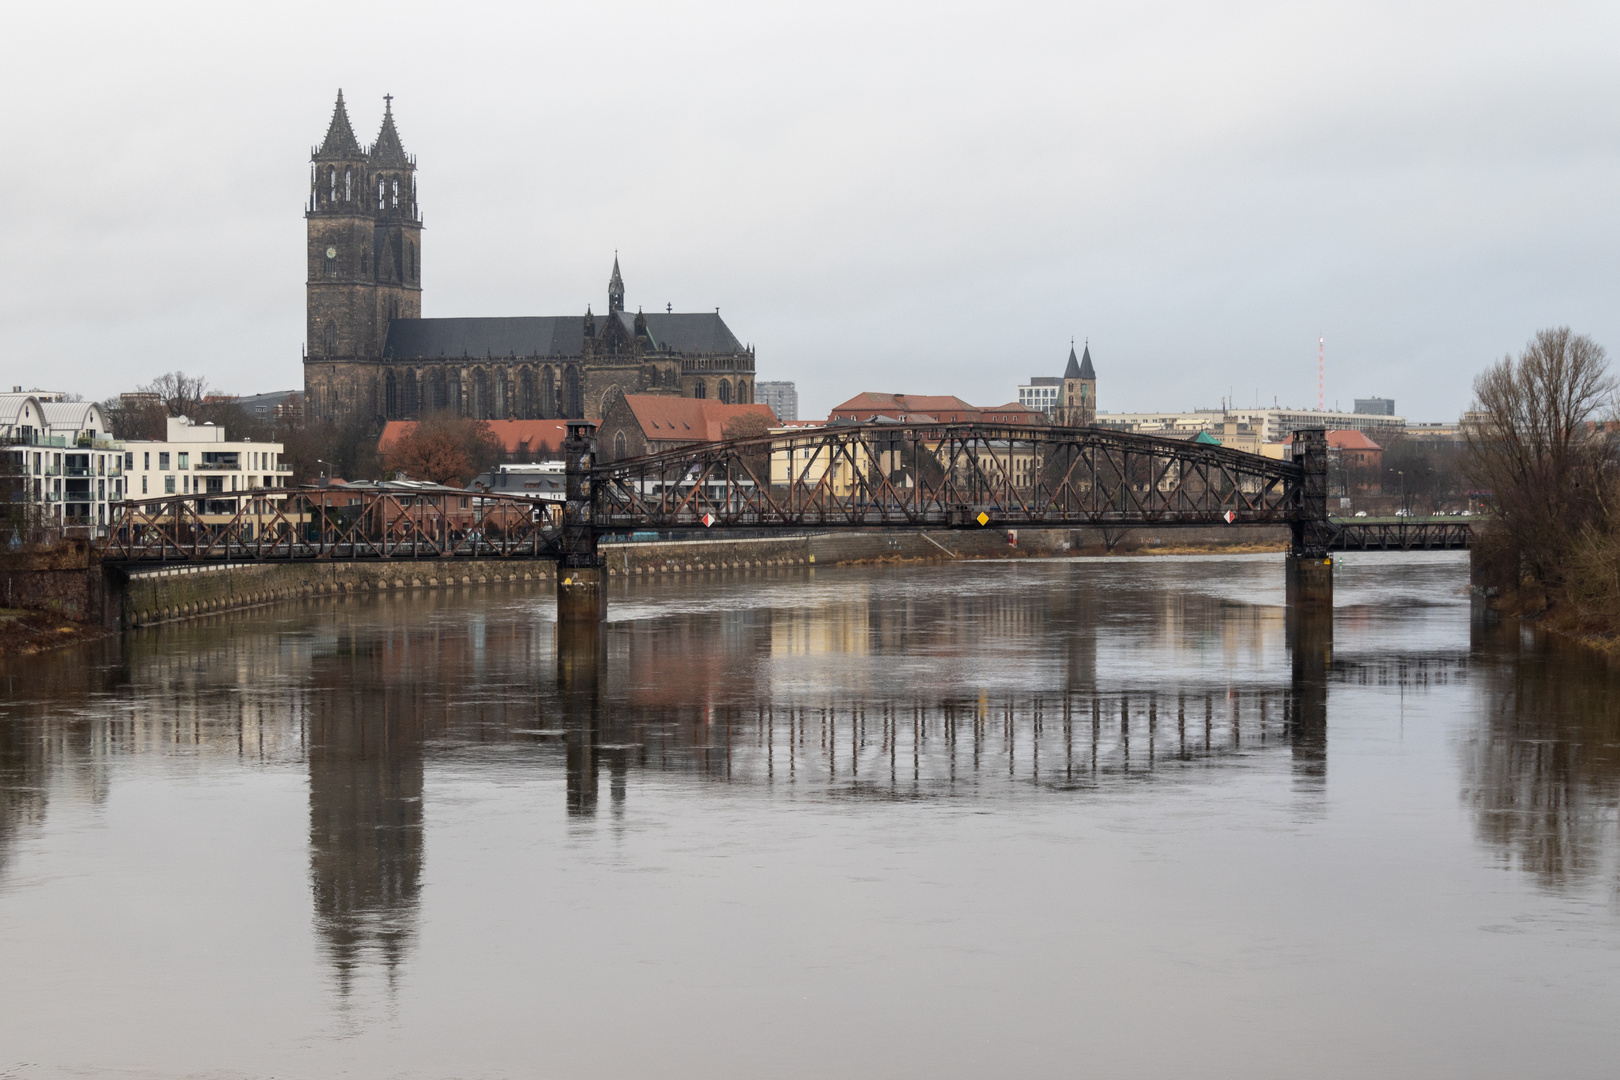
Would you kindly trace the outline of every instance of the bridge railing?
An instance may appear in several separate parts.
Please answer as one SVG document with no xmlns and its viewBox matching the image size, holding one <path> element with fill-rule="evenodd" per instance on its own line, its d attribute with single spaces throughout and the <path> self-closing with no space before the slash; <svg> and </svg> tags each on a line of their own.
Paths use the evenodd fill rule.
<svg viewBox="0 0 1620 1080">
<path fill-rule="evenodd" d="M 597 464 L 594 473 L 598 529 L 690 527 L 705 524 L 734 527 L 937 526 L 1019 525 L 1281 523 L 1295 521 L 1304 510 L 1301 466 L 1211 445 L 1089 428 L 1023 427 L 980 424 L 905 424 L 869 423 L 694 445 L 646 457 Z"/>
<path fill-rule="evenodd" d="M 146 498 L 120 504 L 102 550 L 103 560 L 117 562 L 236 561 L 316 559 L 385 559 L 538 557 L 556 552 L 560 514 L 555 505 L 517 496 L 439 488 L 399 490 L 383 486 L 359 489 L 345 487 L 270 489 Z"/>
</svg>

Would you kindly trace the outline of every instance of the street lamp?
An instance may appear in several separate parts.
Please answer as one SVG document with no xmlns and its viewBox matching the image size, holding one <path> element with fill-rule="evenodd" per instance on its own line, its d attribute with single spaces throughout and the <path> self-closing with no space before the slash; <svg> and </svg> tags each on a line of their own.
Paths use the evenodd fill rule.
<svg viewBox="0 0 1620 1080">
<path fill-rule="evenodd" d="M 1400 479 L 1401 492 L 1400 497 L 1400 510 L 1405 511 L 1406 507 L 1405 496 L 1404 475 L 1404 471 L 1398 470 L 1397 472 Z M 1400 516 L 1406 516 L 1403 512 Z"/>
</svg>

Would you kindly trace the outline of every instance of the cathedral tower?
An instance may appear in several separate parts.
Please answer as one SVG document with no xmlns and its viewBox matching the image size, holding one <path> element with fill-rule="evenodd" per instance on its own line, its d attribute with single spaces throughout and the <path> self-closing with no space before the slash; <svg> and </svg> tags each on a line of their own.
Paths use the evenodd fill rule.
<svg viewBox="0 0 1620 1080">
<path fill-rule="evenodd" d="M 307 206 L 306 363 L 306 404 L 315 416 L 376 412 L 376 380 L 355 366 L 380 360 L 391 319 L 420 317 L 420 216 L 416 200 L 415 163 L 404 151 L 391 114 L 391 98 L 385 98 L 385 113 L 377 140 L 368 151 L 357 143 L 340 89 L 326 136 L 312 155 L 311 188 Z"/>
</svg>

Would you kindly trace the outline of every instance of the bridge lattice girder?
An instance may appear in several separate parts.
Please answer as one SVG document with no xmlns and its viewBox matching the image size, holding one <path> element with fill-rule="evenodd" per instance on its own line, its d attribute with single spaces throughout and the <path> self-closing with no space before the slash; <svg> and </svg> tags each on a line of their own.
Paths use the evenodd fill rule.
<svg viewBox="0 0 1620 1080">
<path fill-rule="evenodd" d="M 144 498 L 124 505 L 101 551 L 104 561 L 133 563 L 337 559 L 544 557 L 556 555 L 559 511 L 516 495 L 438 492 L 418 494 L 389 491 L 348 492 L 341 488 L 262 489 Z"/>
<path fill-rule="evenodd" d="M 1213 445 L 1089 428 L 871 423 L 695 445 L 654 455 L 599 465 L 594 469 L 594 517 L 598 530 L 691 527 L 709 517 L 716 527 L 976 526 L 979 513 L 1004 526 L 1203 525 L 1222 523 L 1229 512 L 1237 524 L 1278 524 L 1296 521 L 1304 514 L 1302 467 Z"/>
</svg>

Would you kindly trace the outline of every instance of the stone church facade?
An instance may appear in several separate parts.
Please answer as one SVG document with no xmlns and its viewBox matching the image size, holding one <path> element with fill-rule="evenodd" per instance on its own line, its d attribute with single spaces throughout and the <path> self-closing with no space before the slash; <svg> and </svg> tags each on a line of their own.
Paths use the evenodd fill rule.
<svg viewBox="0 0 1620 1080">
<path fill-rule="evenodd" d="M 362 148 L 354 135 L 340 90 L 327 135 L 313 154 L 307 222 L 307 318 L 304 363 L 306 412 L 312 418 L 343 422 L 412 419 L 440 409 L 483 419 L 601 418 L 623 394 L 658 394 L 748 404 L 754 400 L 755 351 L 740 342 L 716 313 L 627 312 L 624 283 L 615 257 L 605 313 L 556 316 L 422 319 L 422 219 L 417 199 L 415 159 L 404 151 L 387 98 L 381 130 L 370 148 Z"/>
</svg>

